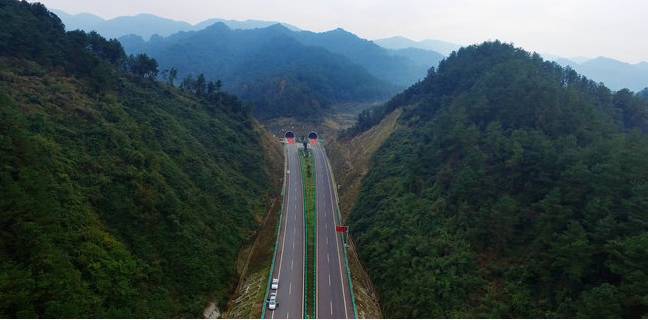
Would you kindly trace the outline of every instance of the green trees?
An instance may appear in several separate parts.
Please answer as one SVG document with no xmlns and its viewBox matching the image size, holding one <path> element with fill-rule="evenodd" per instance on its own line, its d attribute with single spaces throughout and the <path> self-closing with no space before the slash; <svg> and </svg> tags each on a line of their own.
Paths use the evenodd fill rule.
<svg viewBox="0 0 648 320">
<path fill-rule="evenodd" d="M 393 99 L 383 110 L 408 105 L 401 117 L 401 126 L 377 153 L 359 199 L 350 217 L 350 225 L 361 255 L 379 289 L 386 315 L 393 317 L 638 317 L 648 315 L 648 306 L 643 298 L 648 291 L 630 284 L 645 283 L 642 265 L 648 256 L 642 243 L 647 231 L 648 207 L 648 169 L 640 159 L 648 159 L 647 103 L 625 90 L 613 93 L 604 87 L 525 51 L 496 41 L 459 50 L 442 63 L 423 80 Z M 407 301 L 421 301 L 415 307 Z"/>
<path fill-rule="evenodd" d="M 127 70 L 137 76 L 147 79 L 151 80 L 155 80 L 158 74 L 158 66 L 157 61 L 143 54 L 139 54 L 135 56 L 132 55 L 128 57 L 127 64 Z"/>
<path fill-rule="evenodd" d="M 1 31 L 0 92 L 0 316 L 8 318 L 21 317 L 76 318 L 197 317 L 209 300 L 224 304 L 235 281 L 235 262 L 240 247 L 256 226 L 257 214 L 263 212 L 268 188 L 267 170 L 257 133 L 246 110 L 235 97 L 214 88 L 214 99 L 202 97 L 153 81 L 157 68 L 155 61 L 145 56 L 126 57 L 119 43 L 81 32 L 63 32 L 58 19 L 38 4 L 8 0 L 0 0 L 0 16 L 5 23 Z"/>
</svg>

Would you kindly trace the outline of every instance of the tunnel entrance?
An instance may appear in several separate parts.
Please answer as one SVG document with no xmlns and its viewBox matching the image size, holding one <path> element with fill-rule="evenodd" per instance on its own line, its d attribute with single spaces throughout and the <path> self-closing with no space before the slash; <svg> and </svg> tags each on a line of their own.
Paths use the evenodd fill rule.
<svg viewBox="0 0 648 320">
<path fill-rule="evenodd" d="M 294 144 L 295 142 L 295 134 L 291 131 L 287 131 L 285 134 L 286 143 L 290 144 Z"/>
<path fill-rule="evenodd" d="M 317 144 L 318 140 L 318 135 L 315 131 L 309 133 L 308 137 L 310 144 Z"/>
</svg>

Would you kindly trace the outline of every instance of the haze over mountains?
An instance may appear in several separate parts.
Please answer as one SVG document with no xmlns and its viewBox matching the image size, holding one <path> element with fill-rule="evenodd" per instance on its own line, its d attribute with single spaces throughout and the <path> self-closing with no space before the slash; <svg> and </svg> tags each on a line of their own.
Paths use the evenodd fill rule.
<svg viewBox="0 0 648 320">
<path fill-rule="evenodd" d="M 566 58 L 553 55 L 543 54 L 547 59 L 552 60 L 563 66 L 569 66 L 573 68 L 578 72 L 595 81 L 605 83 L 610 89 L 617 90 L 627 88 L 634 91 L 638 91 L 648 86 L 648 63 L 644 62 L 633 64 L 606 57 L 589 58 L 585 57 L 580 57 Z M 386 48 L 393 49 L 415 48 L 431 50 L 447 55 L 461 47 L 461 45 L 449 42 L 438 40 L 428 39 L 420 41 L 416 41 L 400 36 L 397 36 L 389 38 L 374 40 L 375 43 Z"/>
<path fill-rule="evenodd" d="M 448 55 L 462 46 L 458 44 L 444 41 L 440 40 L 430 39 L 419 41 L 412 40 L 408 38 L 401 36 L 395 36 L 387 38 L 374 40 L 375 43 L 383 47 L 391 49 L 397 49 L 416 48 L 436 51 L 447 56 Z"/>
<path fill-rule="evenodd" d="M 178 33 L 165 38 L 154 37 L 146 43 L 139 37 L 124 37 L 120 39 L 128 53 L 145 53 L 157 59 L 162 69 L 174 67 L 178 69 L 180 78 L 188 76 L 195 77 L 202 72 L 207 79 L 222 80 L 225 88 L 256 105 L 255 113 L 262 118 L 286 115 L 303 117 L 317 115 L 333 103 L 353 101 L 378 101 L 397 91 L 397 87 L 373 76 L 365 69 L 346 58 L 319 47 L 305 45 L 292 36 L 292 31 L 278 24 L 267 28 L 244 30 L 232 30 L 222 23 L 217 23 L 203 30 Z"/>
<path fill-rule="evenodd" d="M 150 14 L 140 14 L 133 16 L 122 16 L 107 20 L 95 15 L 89 13 L 69 14 L 60 10 L 53 10 L 65 24 L 67 30 L 83 30 L 87 32 L 95 31 L 107 38 L 118 38 L 125 35 L 136 34 L 148 40 L 152 35 L 157 34 L 163 36 L 167 36 L 182 31 L 200 30 L 220 21 L 233 29 L 249 29 L 266 27 L 278 23 L 273 21 L 251 20 L 247 20 L 243 21 L 212 18 L 193 25 L 187 22 L 174 20 L 161 17 Z M 286 27 L 292 30 L 299 30 L 299 28 L 288 24 L 281 23 Z"/>
<path fill-rule="evenodd" d="M 314 34 L 319 36 L 310 35 L 308 31 L 296 37 L 306 45 L 321 46 L 332 52 L 343 54 L 349 58 L 350 51 L 357 51 L 351 58 L 352 62 L 363 64 L 370 73 L 399 86 L 408 86 L 425 74 L 420 72 L 421 66 L 436 66 L 441 59 L 461 47 L 461 44 L 435 39 L 417 41 L 401 36 L 397 36 L 370 41 L 349 43 L 343 41 L 345 37 L 354 40 L 358 37 L 347 31 L 334 30 L 327 32 Z M 117 38 L 133 34 L 140 36 L 145 40 L 156 34 L 165 37 L 181 31 L 198 31 L 218 22 L 222 22 L 231 29 L 248 29 L 265 28 L 280 22 L 271 21 L 253 20 L 240 21 L 212 18 L 193 25 L 183 21 L 178 21 L 147 14 L 119 17 L 107 20 L 89 13 L 69 14 L 59 10 L 54 10 L 69 30 L 79 29 L 87 31 L 95 31 L 108 38 Z M 605 57 L 592 58 L 580 57 L 566 58 L 553 55 L 542 55 L 564 66 L 570 66 L 580 73 L 595 81 L 604 83 L 613 90 L 628 88 L 634 91 L 638 91 L 648 86 L 648 62 L 633 64 Z M 376 49 L 370 43 L 389 49 L 389 55 L 397 57 L 390 60 L 383 56 L 377 61 L 370 57 L 376 57 Z M 291 31 L 302 31 L 298 27 L 284 23 L 280 23 Z M 400 57 L 407 58 L 411 63 L 400 64 L 396 61 Z M 389 73 L 391 79 L 384 79 Z M 366 53 L 358 55 L 362 50 Z"/>
<path fill-rule="evenodd" d="M 592 59 L 583 60 L 561 59 L 555 59 L 556 62 L 564 66 L 570 66 L 579 73 L 584 75 L 593 80 L 604 83 L 610 88 L 614 90 L 618 90 L 626 88 L 636 92 L 644 88 L 648 87 L 648 62 L 643 62 L 632 64 L 605 57 L 599 57 Z"/>
<path fill-rule="evenodd" d="M 180 78 L 190 75 L 196 76 L 203 72 L 208 79 L 222 80 L 226 89 L 235 93 L 245 100 L 255 103 L 257 115 L 263 117 L 290 115 L 302 116 L 313 115 L 335 103 L 347 102 L 380 101 L 423 78 L 430 67 L 434 67 L 444 56 L 432 51 L 416 49 L 388 50 L 342 29 L 319 33 L 304 31 L 293 31 L 279 24 L 264 28 L 232 30 L 223 23 L 216 23 L 202 30 L 182 32 L 166 37 L 154 36 L 148 41 L 133 35 L 119 38 L 128 53 L 145 53 L 157 59 L 162 69 L 178 68 Z"/>
</svg>

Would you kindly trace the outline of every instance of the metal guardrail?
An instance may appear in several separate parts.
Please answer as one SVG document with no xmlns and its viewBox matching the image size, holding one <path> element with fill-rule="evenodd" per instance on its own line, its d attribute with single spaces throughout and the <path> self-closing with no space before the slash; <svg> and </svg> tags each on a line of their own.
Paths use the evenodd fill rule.
<svg viewBox="0 0 648 320">
<path fill-rule="evenodd" d="M 314 192 L 314 205 L 313 218 L 315 219 L 313 223 L 314 241 L 314 270 L 314 277 L 313 275 L 314 282 L 313 284 L 315 288 L 313 291 L 314 296 L 313 297 L 314 306 L 313 308 L 314 318 L 317 318 L 317 271 L 317 216 L 318 218 L 317 209 L 317 164 L 314 158 L 314 152 L 311 153 L 313 168 L 312 170 L 314 187 L 313 194 Z"/>
</svg>

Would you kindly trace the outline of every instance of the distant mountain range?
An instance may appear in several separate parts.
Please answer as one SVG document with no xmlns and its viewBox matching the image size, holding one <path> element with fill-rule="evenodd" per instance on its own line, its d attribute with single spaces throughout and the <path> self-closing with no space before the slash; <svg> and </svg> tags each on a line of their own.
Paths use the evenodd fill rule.
<svg viewBox="0 0 648 320">
<path fill-rule="evenodd" d="M 412 40 L 408 38 L 399 36 L 374 40 L 375 43 L 385 48 L 392 49 L 398 49 L 415 48 L 436 51 L 446 56 L 458 49 L 463 46 L 458 44 L 440 40 L 430 39 L 419 41 Z"/>
<path fill-rule="evenodd" d="M 291 35 L 304 44 L 323 47 L 331 52 L 343 55 L 365 68 L 376 77 L 400 86 L 407 86 L 424 76 L 427 68 L 437 65 L 439 61 L 463 45 L 441 40 L 429 39 L 418 41 L 399 36 L 370 41 L 362 39 L 351 33 L 340 29 L 322 33 L 302 32 Z M 278 23 L 273 21 L 251 20 L 239 21 L 214 18 L 193 25 L 183 21 L 178 21 L 147 14 L 119 17 L 107 20 L 92 14 L 86 13 L 71 15 L 59 10 L 54 10 L 69 30 L 79 29 L 87 31 L 96 31 L 107 38 L 117 38 L 132 34 L 139 36 L 146 40 L 156 34 L 165 37 L 183 31 L 198 31 L 220 21 L 231 29 L 248 29 L 265 28 Z M 582 57 L 574 57 L 566 58 L 554 55 L 542 54 L 546 59 L 554 61 L 563 66 L 570 66 L 578 72 L 595 81 L 604 83 L 613 90 L 628 89 L 638 91 L 648 86 L 648 63 L 644 62 L 635 64 L 628 63 L 605 57 L 592 58 Z M 284 23 L 280 23 L 290 31 L 301 31 L 300 28 Z M 382 51 L 380 47 L 389 51 Z"/>
<path fill-rule="evenodd" d="M 605 57 L 597 57 L 597 58 L 585 60 L 580 62 L 564 58 L 550 59 L 563 66 L 569 66 L 579 73 L 597 82 L 602 82 L 611 89 L 616 90 L 627 88 L 636 92 L 648 87 L 648 62 L 643 62 L 632 64 Z"/>
<path fill-rule="evenodd" d="M 632 64 L 605 57 L 592 58 L 582 57 L 576 57 L 566 58 L 554 55 L 546 54 L 541 54 L 544 58 L 555 62 L 562 66 L 570 66 L 579 73 L 597 82 L 602 82 L 607 86 L 613 90 L 619 90 L 625 88 L 635 91 L 648 87 L 648 63 L 644 62 Z M 430 39 L 419 41 L 412 40 L 405 37 L 398 36 L 389 38 L 374 40 L 373 42 L 385 48 L 392 49 L 419 49 L 432 50 L 447 56 L 453 51 L 459 49 L 461 45 L 445 41 Z"/>
<path fill-rule="evenodd" d="M 257 115 L 261 117 L 316 115 L 332 103 L 382 100 L 425 77 L 429 68 L 436 65 L 445 57 L 437 52 L 412 48 L 396 50 L 386 49 L 342 29 L 337 29 L 322 33 L 292 30 L 279 23 L 265 28 L 247 29 L 232 29 L 220 21 L 202 30 L 181 32 L 166 37 L 155 35 L 148 41 L 137 35 L 129 35 L 118 38 L 128 53 L 145 53 L 153 57 L 159 62 L 162 69 L 177 68 L 181 77 L 203 73 L 210 80 L 222 80 L 226 89 L 255 104 Z"/>
<path fill-rule="evenodd" d="M 241 30 L 232 30 L 223 23 L 216 23 L 200 31 L 180 32 L 167 37 L 154 36 L 147 42 L 140 37 L 132 35 L 119 38 L 128 53 L 146 53 L 158 61 L 161 69 L 178 68 L 180 79 L 202 73 L 210 80 L 222 80 L 226 89 L 255 104 L 257 116 L 264 118 L 282 116 L 308 117 L 317 115 L 333 103 L 355 101 L 377 101 L 386 99 L 397 92 L 401 87 L 379 79 L 371 74 L 363 67 L 340 54 L 333 53 L 320 46 L 306 45 L 297 39 L 297 33 L 279 24 L 265 28 Z"/>
<path fill-rule="evenodd" d="M 262 28 L 279 23 L 273 21 L 251 20 L 242 21 L 221 19 L 217 18 L 209 19 L 193 25 L 184 21 L 180 21 L 164 18 L 149 14 L 140 14 L 133 16 L 122 16 L 107 20 L 95 15 L 87 13 L 73 14 L 69 14 L 60 10 L 53 10 L 65 24 L 67 30 L 73 30 L 77 29 L 89 32 L 94 30 L 106 38 L 117 38 L 131 34 L 135 34 L 145 39 L 149 39 L 152 35 L 157 34 L 161 36 L 167 36 L 182 31 L 192 31 L 204 29 L 208 26 L 218 22 L 223 23 L 232 29 L 247 29 Z M 282 23 L 286 28 L 297 31 L 301 29 L 289 24 Z"/>
<path fill-rule="evenodd" d="M 365 68 L 375 77 L 399 86 L 405 87 L 425 77 L 428 69 L 436 65 L 445 57 L 436 51 L 416 49 L 394 50 L 386 49 L 369 40 L 363 39 L 352 33 L 342 29 L 338 28 L 330 31 L 318 33 L 308 31 L 288 32 L 289 36 L 293 37 L 305 45 L 322 47 L 331 52 L 345 56 L 351 61 Z"/>
<path fill-rule="evenodd" d="M 457 49 L 459 45 L 437 41 L 441 51 L 437 52 L 432 49 L 434 40 L 429 40 L 422 42 L 422 46 L 415 49 L 408 45 L 388 47 L 360 38 L 354 34 L 339 28 L 331 31 L 319 33 L 304 31 L 297 27 L 289 24 L 271 21 L 253 20 L 238 21 L 214 18 L 193 25 L 183 21 L 178 21 L 147 14 L 140 14 L 133 16 L 124 16 L 106 20 L 93 14 L 85 13 L 72 15 L 60 10 L 53 10 L 66 26 L 67 30 L 79 29 L 86 31 L 95 31 L 107 38 L 118 38 L 126 36 L 135 35 L 147 40 L 156 34 L 162 37 L 169 36 L 182 31 L 198 31 L 219 22 L 234 30 L 265 28 L 279 23 L 287 29 L 296 32 L 288 35 L 298 40 L 303 44 L 322 47 L 331 52 L 346 56 L 353 62 L 362 66 L 377 77 L 405 88 L 425 76 L 427 69 L 438 64 L 445 56 L 438 52 L 449 52 L 447 48 Z"/>
<path fill-rule="evenodd" d="M 385 48 L 371 41 L 360 38 L 354 34 L 339 28 L 331 31 L 319 33 L 307 31 L 303 31 L 299 28 L 288 24 L 270 21 L 252 20 L 239 21 L 214 18 L 192 25 L 186 22 L 168 19 L 148 14 L 141 14 L 133 16 L 125 16 L 107 20 L 91 14 L 86 13 L 71 15 L 59 10 L 56 13 L 66 25 L 68 30 L 79 29 L 87 31 L 95 31 L 105 37 L 116 38 L 135 35 L 147 40 L 156 34 L 162 37 L 166 37 L 182 31 L 198 31 L 217 23 L 222 23 L 232 30 L 244 30 L 266 28 L 275 24 L 280 24 L 285 27 L 285 35 L 292 37 L 305 45 L 321 47 L 333 53 L 340 54 L 365 68 L 372 74 L 380 79 L 402 87 L 406 87 L 423 78 L 430 67 L 435 66 L 444 58 L 443 54 L 424 48 L 413 49 L 409 47 Z M 129 44 L 133 45 L 138 40 L 130 38 Z"/>
</svg>

